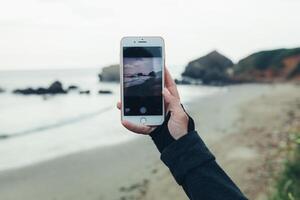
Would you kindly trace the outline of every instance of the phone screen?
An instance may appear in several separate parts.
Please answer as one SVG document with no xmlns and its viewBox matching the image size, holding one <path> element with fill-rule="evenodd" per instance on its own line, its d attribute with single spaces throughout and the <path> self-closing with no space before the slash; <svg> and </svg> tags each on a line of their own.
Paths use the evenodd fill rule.
<svg viewBox="0 0 300 200">
<path fill-rule="evenodd" d="M 157 115 L 163 115 L 162 78 L 163 61 L 162 54 L 162 47 L 156 47 L 123 47 L 123 77 L 124 113 L 125 116 Z"/>
</svg>

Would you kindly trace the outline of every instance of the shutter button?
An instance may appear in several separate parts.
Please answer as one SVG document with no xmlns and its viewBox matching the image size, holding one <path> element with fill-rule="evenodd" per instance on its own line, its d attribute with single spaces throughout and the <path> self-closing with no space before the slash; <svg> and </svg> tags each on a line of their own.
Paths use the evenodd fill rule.
<svg viewBox="0 0 300 200">
<path fill-rule="evenodd" d="M 148 120 L 144 117 L 142 117 L 141 116 L 140 121 L 141 124 L 145 124 L 147 121 Z"/>
</svg>

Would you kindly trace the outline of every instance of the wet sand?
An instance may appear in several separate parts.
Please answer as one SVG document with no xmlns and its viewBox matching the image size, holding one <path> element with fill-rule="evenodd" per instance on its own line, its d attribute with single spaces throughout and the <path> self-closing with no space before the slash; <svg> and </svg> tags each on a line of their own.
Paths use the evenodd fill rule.
<svg viewBox="0 0 300 200">
<path fill-rule="evenodd" d="M 300 97 L 300 87 L 290 84 L 280 84 L 276 85 L 239 85 L 229 87 L 229 92 L 197 100 L 185 106 L 195 120 L 198 132 L 216 156 L 219 163 L 248 196 L 252 199 L 264 199 L 268 190 L 267 184 L 271 183 L 272 172 L 278 171 L 283 158 L 277 155 L 281 140 L 293 126 L 297 127 Z M 159 159 L 159 154 L 151 140 L 148 136 L 141 136 L 139 139 L 114 146 L 99 148 L 59 158 L 22 168 L 0 172 L 0 198 L 7 200 L 25 199 L 62 200 L 70 199 L 75 200 L 116 200 L 143 199 L 147 200 L 160 199 L 166 200 L 187 199 L 181 188 L 175 182 L 167 169 Z M 265 163 L 270 160 L 275 163 L 272 168 Z"/>
</svg>

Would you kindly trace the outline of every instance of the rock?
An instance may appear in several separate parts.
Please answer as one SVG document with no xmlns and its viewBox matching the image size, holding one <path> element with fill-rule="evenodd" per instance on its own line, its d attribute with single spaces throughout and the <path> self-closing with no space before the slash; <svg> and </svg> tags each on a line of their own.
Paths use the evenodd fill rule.
<svg viewBox="0 0 300 200">
<path fill-rule="evenodd" d="M 176 84 L 181 85 L 192 85 L 192 83 L 191 82 L 186 80 L 187 79 L 176 79 L 174 80 Z"/>
<path fill-rule="evenodd" d="M 0 88 L 0 93 L 4 93 L 6 91 L 2 88 Z"/>
<path fill-rule="evenodd" d="M 300 48 L 295 48 L 293 49 L 278 49 L 266 51 L 261 51 L 250 55 L 240 60 L 234 67 L 234 71 L 233 78 L 237 80 L 249 81 L 260 82 L 270 82 L 279 81 L 296 80 L 300 81 Z"/>
<path fill-rule="evenodd" d="M 3 135 L 0 135 L 0 139 L 5 139 L 9 138 L 9 135 L 5 134 L 1 134 Z"/>
<path fill-rule="evenodd" d="M 156 75 L 157 74 L 153 71 L 151 71 L 148 75 L 148 76 L 155 77 Z"/>
<path fill-rule="evenodd" d="M 63 88 L 62 83 L 58 81 L 56 81 L 52 83 L 48 89 L 48 93 L 53 94 L 62 94 L 67 93 Z"/>
<path fill-rule="evenodd" d="M 85 94 L 89 95 L 90 94 L 90 90 L 82 90 L 78 92 L 80 93 L 78 94 Z"/>
<path fill-rule="evenodd" d="M 31 88 L 31 87 L 24 89 L 17 89 L 12 92 L 16 94 L 31 95 L 44 95 L 49 94 L 53 95 L 58 94 L 66 94 L 67 92 L 67 91 L 63 89 L 62 83 L 58 81 L 56 81 L 52 83 L 48 88 L 44 88 L 40 87 L 36 89 Z"/>
<path fill-rule="evenodd" d="M 177 84 L 181 84 L 181 80 L 180 80 L 176 78 L 175 77 L 174 82 Z"/>
<path fill-rule="evenodd" d="M 102 94 L 112 94 L 112 91 L 110 90 L 99 90 L 99 92 L 97 93 Z"/>
<path fill-rule="evenodd" d="M 41 95 L 48 94 L 49 90 L 48 92 L 48 89 L 44 88 L 38 88 L 35 90 L 33 90 L 33 94 Z"/>
<path fill-rule="evenodd" d="M 191 82 L 184 79 L 179 79 L 181 80 L 178 79 L 176 79 L 174 80 L 176 84 L 181 85 L 192 85 L 192 83 Z"/>
<path fill-rule="evenodd" d="M 217 52 L 218 51 L 214 51 L 210 53 L 193 61 L 189 62 L 185 69 L 185 70 L 182 74 L 183 77 L 187 77 L 195 79 L 199 79 L 201 80 L 203 84 L 207 84 L 220 85 L 230 82 L 228 71 L 233 65 L 233 63 L 231 60 Z"/>
<path fill-rule="evenodd" d="M 187 77 L 182 77 L 182 79 L 176 79 L 174 80 L 176 84 L 181 85 L 197 85 L 202 84 L 202 81 L 198 79 L 195 79 Z"/>
<path fill-rule="evenodd" d="M 75 90 L 79 89 L 79 87 L 75 85 L 70 85 L 68 88 L 69 92 L 71 90 Z"/>
<path fill-rule="evenodd" d="M 18 94 L 28 95 L 35 94 L 36 93 L 34 89 L 29 87 L 30 88 L 22 89 L 17 89 L 13 91 L 13 93 Z"/>
<path fill-rule="evenodd" d="M 105 67 L 103 68 L 101 74 L 98 75 L 100 81 L 107 82 L 119 82 L 120 80 L 120 66 L 118 65 L 111 65 L 107 67 Z"/>
</svg>

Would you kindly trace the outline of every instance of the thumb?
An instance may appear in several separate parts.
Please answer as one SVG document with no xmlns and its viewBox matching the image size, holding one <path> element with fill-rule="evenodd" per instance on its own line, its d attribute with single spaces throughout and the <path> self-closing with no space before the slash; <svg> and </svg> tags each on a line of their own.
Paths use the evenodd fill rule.
<svg viewBox="0 0 300 200">
<path fill-rule="evenodd" d="M 174 98 L 171 94 L 167 88 L 164 88 L 163 93 L 164 98 L 166 103 L 169 104 L 171 104 L 173 98 Z"/>
<path fill-rule="evenodd" d="M 163 94 L 165 101 L 169 106 L 169 110 L 173 111 L 176 110 L 181 107 L 180 104 L 180 100 L 173 96 L 167 88 L 164 88 L 163 93 Z"/>
</svg>

